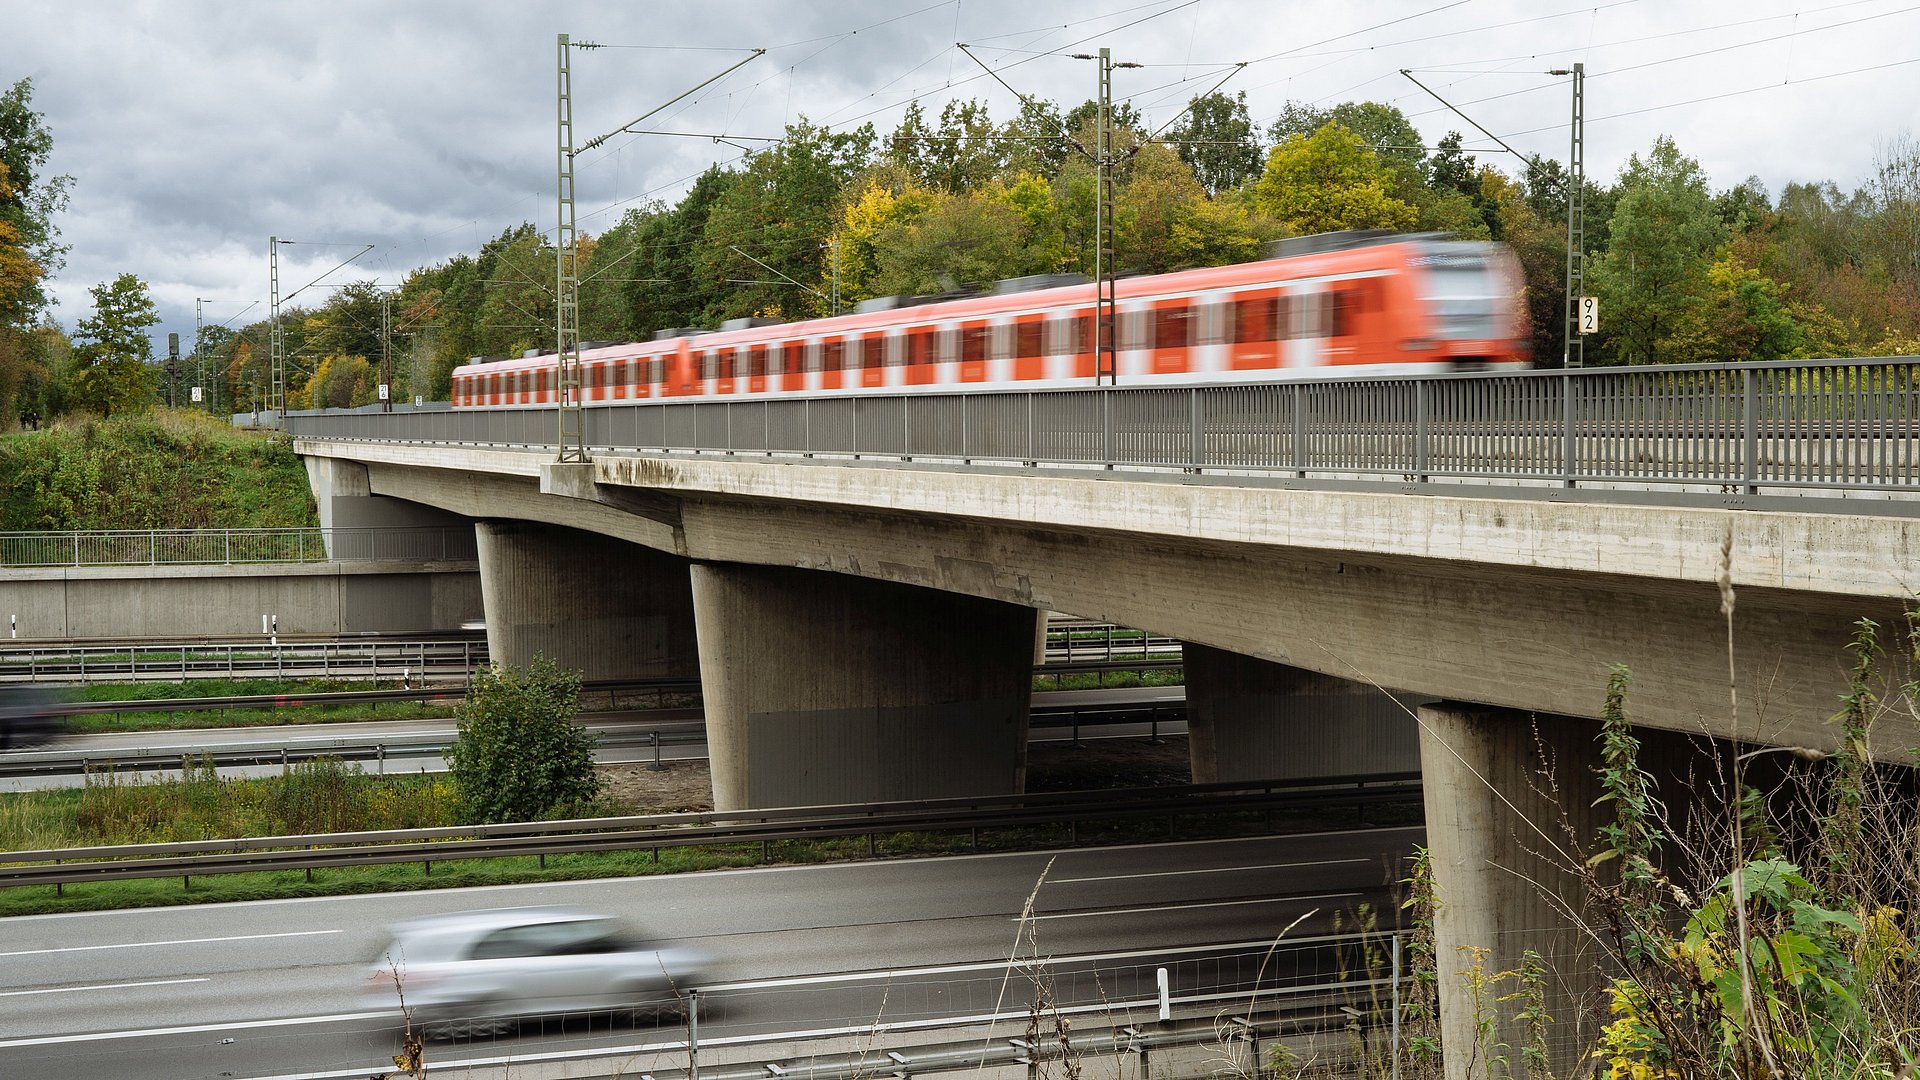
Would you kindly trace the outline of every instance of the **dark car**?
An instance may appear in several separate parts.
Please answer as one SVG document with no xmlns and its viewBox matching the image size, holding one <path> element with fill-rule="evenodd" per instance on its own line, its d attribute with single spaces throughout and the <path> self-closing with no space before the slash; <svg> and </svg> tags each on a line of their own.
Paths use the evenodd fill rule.
<svg viewBox="0 0 1920 1080">
<path fill-rule="evenodd" d="M 362 998 L 368 1005 L 403 1007 L 432 1034 L 441 1035 L 505 1026 L 519 1019 L 590 1011 L 633 1010 L 636 1016 L 651 1015 L 651 1008 L 671 1004 L 696 976 L 697 958 L 682 950 L 659 948 L 636 939 L 613 917 L 566 908 L 510 908 L 452 913 L 413 920 L 394 926 L 392 939 L 368 974 Z"/>
</svg>

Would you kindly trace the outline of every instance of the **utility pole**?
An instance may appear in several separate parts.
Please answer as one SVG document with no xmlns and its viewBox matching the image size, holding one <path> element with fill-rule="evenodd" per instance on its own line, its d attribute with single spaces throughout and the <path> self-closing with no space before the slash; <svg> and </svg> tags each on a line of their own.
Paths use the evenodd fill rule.
<svg viewBox="0 0 1920 1080">
<path fill-rule="evenodd" d="M 1112 127 L 1111 74 L 1114 67 L 1131 68 L 1140 67 L 1137 63 L 1113 63 L 1110 48 L 1102 47 L 1097 55 L 1075 54 L 1075 58 L 1098 60 L 1097 128 L 1093 158 L 1096 169 L 1095 267 L 1096 288 L 1093 349 L 1097 384 L 1117 384 L 1117 336 L 1115 267 L 1114 172 L 1119 156 L 1115 153 Z"/>
<path fill-rule="evenodd" d="M 270 379 L 270 391 L 267 403 L 268 410 L 278 417 L 284 417 L 285 376 L 284 371 L 284 343 L 280 318 L 280 295 L 278 253 L 279 239 L 275 236 L 269 237 L 270 295 L 269 345 Z"/>
<path fill-rule="evenodd" d="M 558 416 L 558 460 L 565 462 L 585 462 L 589 460 L 584 445 L 582 405 L 578 391 L 579 380 L 578 277 L 574 190 L 574 165 L 569 34 L 561 33 L 557 40 L 557 81 L 558 156 L 557 175 L 558 208 L 556 238 L 557 256 L 556 307 L 556 400 Z"/>
<path fill-rule="evenodd" d="M 391 293 L 382 293 L 382 324 L 381 329 L 382 351 L 379 392 L 383 412 L 392 412 L 391 363 Z"/>
<path fill-rule="evenodd" d="M 583 436 L 583 404 L 580 393 L 578 274 L 575 215 L 574 161 L 576 153 L 573 135 L 570 59 L 571 48 L 591 49 L 603 47 L 589 42 L 572 43 L 568 34 L 557 34 L 557 131 L 558 137 L 556 250 L 556 397 L 558 416 L 559 462 L 588 462 Z M 615 135 L 629 132 L 638 124 L 700 90 L 767 52 L 764 48 L 754 48 L 751 55 L 695 87 L 613 131 L 586 141 L 579 150 L 592 150 Z"/>
<path fill-rule="evenodd" d="M 196 372 L 196 386 L 206 387 L 203 347 L 203 299 L 196 297 L 196 329 L 193 348 L 193 356 Z M 212 413 L 211 401 L 202 403 L 208 405 L 208 411 Z"/>
<path fill-rule="evenodd" d="M 1563 368 L 1579 368 L 1584 366 L 1584 337 L 1579 328 L 1579 305 L 1584 286 L 1584 64 L 1576 62 L 1571 69 L 1556 69 L 1549 74 L 1572 76 L 1572 104 L 1569 170 L 1566 293 L 1565 298 Z"/>
</svg>

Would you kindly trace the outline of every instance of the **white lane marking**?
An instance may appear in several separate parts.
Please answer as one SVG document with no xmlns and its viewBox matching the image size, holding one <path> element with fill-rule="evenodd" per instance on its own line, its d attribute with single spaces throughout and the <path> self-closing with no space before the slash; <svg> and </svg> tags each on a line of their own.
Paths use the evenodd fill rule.
<svg viewBox="0 0 1920 1080">
<path fill-rule="evenodd" d="M 1223 901 L 1177 905 L 1169 905 L 1122 909 L 1106 909 L 1093 911 L 1035 915 L 1031 916 L 1034 921 L 1136 914 L 1159 913 L 1217 907 L 1258 905 L 1350 897 L 1363 895 L 1356 891 L 1333 893 Z M 1017 923 L 1023 921 L 1022 917 L 1016 916 L 1008 920 Z"/>
<path fill-rule="evenodd" d="M 33 955 L 128 948 L 202 944 L 223 942 L 261 940 L 306 936 L 317 936 L 343 933 L 343 930 L 329 930 L 229 936 L 69 947 L 0 952 L 0 957 L 11 957 Z"/>
<path fill-rule="evenodd" d="M 207 977 L 197 977 L 154 981 L 52 988 L 0 992 L 0 997 L 26 996 L 61 993 L 185 984 L 212 981 Z"/>
<path fill-rule="evenodd" d="M 112 1031 L 52 1036 L 31 1037 L 0 1041 L 0 1049 L 69 1043 L 109 1041 L 120 1039 L 188 1034 L 322 1023 L 349 1022 L 391 1017 L 397 1021 L 401 1015 L 398 1009 L 305 1017 L 293 1017 L 263 1020 L 244 1020 L 221 1023 L 122 1031 Z"/>
<path fill-rule="evenodd" d="M 1148 873 L 1047 879 L 1053 884 L 1113 881 L 1217 873 L 1355 864 L 1371 864 L 1377 860 L 1362 858 L 1341 859 L 1207 868 Z"/>
</svg>

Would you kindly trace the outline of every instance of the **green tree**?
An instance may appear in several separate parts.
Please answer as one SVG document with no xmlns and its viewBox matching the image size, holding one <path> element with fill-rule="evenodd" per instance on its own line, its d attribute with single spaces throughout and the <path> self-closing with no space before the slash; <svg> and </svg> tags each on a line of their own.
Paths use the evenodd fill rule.
<svg viewBox="0 0 1920 1080">
<path fill-rule="evenodd" d="M 99 284 L 90 290 L 95 305 L 92 313 L 77 320 L 76 331 L 78 368 L 72 393 L 73 404 L 105 416 L 146 407 L 153 399 L 154 374 L 148 363 L 151 356 L 151 342 L 146 331 L 160 321 L 157 311 L 148 293 L 146 284 L 132 274 L 122 274 L 112 282 Z"/>
<path fill-rule="evenodd" d="M 1255 192 L 1258 205 L 1284 227 L 1299 234 L 1366 228 L 1406 229 L 1414 223 L 1418 212 L 1413 206 L 1388 194 L 1393 177 L 1378 158 L 1352 130 L 1331 121 L 1309 136 L 1293 134 L 1271 151 Z"/>
<path fill-rule="evenodd" d="M 58 243 L 59 231 L 52 219 L 66 207 L 72 176 L 46 176 L 41 173 L 54 144 L 41 116 L 31 108 L 32 80 L 20 79 L 0 97 L 0 227 L 0 232 L 12 235 L 10 240 L 0 235 L 0 255 L 11 245 L 41 272 L 23 277 L 0 264 L 0 326 L 19 326 L 29 321 L 45 308 L 44 277 L 61 269 L 66 248 Z"/>
<path fill-rule="evenodd" d="M 1681 153 L 1670 137 L 1660 136 L 1646 157 L 1631 155 L 1616 186 L 1620 193 L 1610 225 L 1606 251 L 1591 266 L 1590 277 L 1606 318 L 1605 340 L 1619 360 L 1640 365 L 1666 360 L 1668 340 L 1693 306 L 1700 302 L 1709 262 L 1726 235 L 1699 163 Z"/>
<path fill-rule="evenodd" d="M 1020 275 L 1024 271 L 1025 223 L 1017 209 L 984 193 L 936 194 L 926 213 L 890 228 L 879 236 L 875 245 L 876 270 L 872 284 L 876 295 L 931 293 Z"/>
<path fill-rule="evenodd" d="M 1263 159 L 1260 143 L 1249 115 L 1244 91 L 1232 97 L 1215 91 L 1191 99 L 1184 122 L 1169 132 L 1169 139 L 1177 145 L 1180 158 L 1191 168 L 1196 179 L 1209 195 L 1216 195 L 1256 179 L 1261 173 Z"/>
<path fill-rule="evenodd" d="M 785 139 L 776 147 L 755 155 L 742 174 L 717 196 L 704 222 L 704 237 L 693 264 L 696 276 L 714 299 L 699 322 L 706 325 L 735 316 L 768 315 L 792 318 L 823 314 L 826 303 L 818 298 L 827 256 L 822 246 L 843 203 L 843 190 L 871 164 L 875 137 L 870 124 L 847 133 L 836 133 L 803 118 L 788 127 Z"/>
<path fill-rule="evenodd" d="M 547 657 L 538 657 L 524 671 L 494 664 L 478 672 L 464 702 L 457 708 L 458 736 L 445 755 L 467 820 L 478 823 L 535 821 L 565 814 L 586 814 L 603 790 L 603 782 L 593 769 L 594 735 L 573 723 L 578 711 L 579 673 L 563 670 Z"/>
</svg>

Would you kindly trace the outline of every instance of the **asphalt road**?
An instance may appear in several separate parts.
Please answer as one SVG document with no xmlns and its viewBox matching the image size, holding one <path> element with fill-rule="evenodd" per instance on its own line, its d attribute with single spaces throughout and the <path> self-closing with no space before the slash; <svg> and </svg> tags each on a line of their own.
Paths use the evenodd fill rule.
<svg viewBox="0 0 1920 1080">
<path fill-rule="evenodd" d="M 0 927 L 0 1076 L 364 1077 L 390 1067 L 401 1021 L 396 1003 L 362 1001 L 360 987 L 386 945 L 385 926 L 407 917 L 481 907 L 562 904 L 618 913 L 642 933 L 710 957 L 702 984 L 701 1043 L 712 1047 L 773 1031 L 826 1030 L 980 1014 L 1033 993 L 1004 964 L 1016 952 L 1052 957 L 1062 1003 L 1144 1001 L 1168 952 L 1235 943 L 1243 948 L 1170 965 L 1177 994 L 1231 996 L 1253 985 L 1324 978 L 1328 960 L 1301 940 L 1330 929 L 1332 914 L 1367 902 L 1391 915 L 1391 887 L 1419 830 L 1395 829 L 1039 853 L 740 870 L 665 877 L 6 919 Z M 658 1027 L 590 1018 L 527 1024 L 502 1036 L 429 1044 L 429 1062 L 438 1074 L 503 1059 L 526 1064 L 558 1055 L 607 1054 L 629 1062 L 630 1073 L 685 1064 L 684 1031 L 675 1021 Z M 1019 917 L 1030 895 L 1035 918 Z"/>
</svg>

